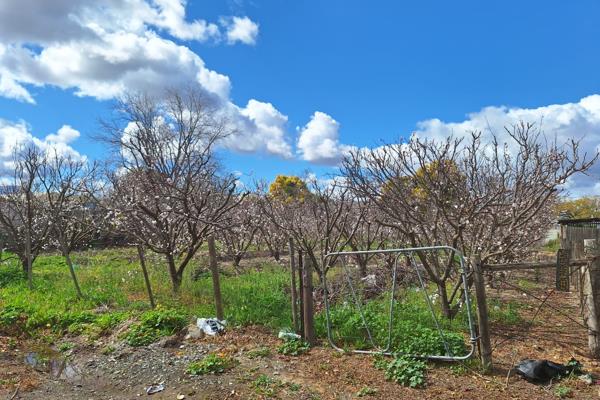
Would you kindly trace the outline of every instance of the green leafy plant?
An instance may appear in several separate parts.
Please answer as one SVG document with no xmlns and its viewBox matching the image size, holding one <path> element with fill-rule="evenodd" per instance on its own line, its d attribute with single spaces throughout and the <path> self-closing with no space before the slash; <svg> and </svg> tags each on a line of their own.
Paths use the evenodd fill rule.
<svg viewBox="0 0 600 400">
<path fill-rule="evenodd" d="M 138 324 L 132 325 L 125 337 L 128 344 L 135 347 L 147 345 L 154 342 L 163 336 L 167 336 L 173 334 L 182 329 L 187 323 L 187 317 L 177 310 L 161 309 L 157 309 L 143 313 Z"/>
<path fill-rule="evenodd" d="M 555 396 L 561 399 L 572 397 L 573 393 L 572 389 L 566 386 L 560 385 L 559 385 L 555 388 L 554 392 Z"/>
<path fill-rule="evenodd" d="M 58 350 L 61 352 L 66 352 L 74 348 L 75 346 L 73 343 L 69 342 L 63 342 L 58 346 Z"/>
<path fill-rule="evenodd" d="M 285 355 L 297 356 L 308 352 L 310 348 L 309 344 L 300 339 L 285 339 L 282 344 L 278 348 L 278 353 Z"/>
<path fill-rule="evenodd" d="M 425 362 L 409 357 L 401 356 L 395 358 L 387 364 L 385 371 L 385 375 L 387 380 L 393 381 L 404 386 L 415 388 L 425 386 L 425 378 L 426 366 Z"/>
<path fill-rule="evenodd" d="M 229 356 L 214 353 L 208 355 L 201 360 L 192 362 L 188 365 L 187 373 L 193 375 L 220 374 L 231 369 L 237 365 L 237 360 Z"/>
<path fill-rule="evenodd" d="M 356 393 L 357 397 L 363 397 L 372 396 L 377 394 L 377 389 L 376 389 L 369 387 L 363 387 Z"/>
<path fill-rule="evenodd" d="M 271 352 L 271 350 L 267 347 L 257 347 L 257 348 L 250 350 L 245 353 L 246 356 L 251 359 L 260 358 L 264 358 L 270 356 Z"/>
<path fill-rule="evenodd" d="M 391 332 L 391 348 L 394 352 L 411 355 L 447 355 L 444 340 L 447 344 L 449 352 L 455 355 L 466 355 L 466 347 L 463 333 L 466 327 L 466 313 L 463 309 L 452 321 L 438 318 L 439 323 L 442 324 L 443 332 L 442 336 L 437 329 L 430 310 L 423 297 L 423 293 L 409 288 L 403 295 L 403 301 L 395 304 Z M 368 349 L 373 347 L 369 339 L 369 332 L 375 343 L 384 346 L 388 343 L 389 327 L 389 295 L 383 295 L 365 302 L 362 308 L 362 316 L 355 304 L 348 302 L 335 304 L 330 307 L 330 318 L 334 340 L 341 348 Z M 316 322 L 317 330 L 320 335 L 326 335 L 326 319 L 324 313 L 317 315 Z M 364 321 L 369 329 L 368 333 Z"/>
<path fill-rule="evenodd" d="M 272 398 L 284 385 L 280 380 L 272 378 L 264 374 L 262 374 L 250 384 L 259 395 L 265 396 L 268 398 Z"/>
</svg>

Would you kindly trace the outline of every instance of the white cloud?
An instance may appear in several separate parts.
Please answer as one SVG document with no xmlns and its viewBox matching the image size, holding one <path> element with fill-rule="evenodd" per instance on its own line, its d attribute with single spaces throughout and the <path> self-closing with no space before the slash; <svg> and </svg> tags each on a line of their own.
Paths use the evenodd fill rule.
<svg viewBox="0 0 600 400">
<path fill-rule="evenodd" d="M 319 164 L 334 165 L 338 164 L 346 153 L 354 147 L 341 144 L 339 141 L 339 123 L 326 113 L 316 111 L 313 115 L 308 123 L 301 129 L 297 144 L 298 152 L 303 160 Z"/>
<path fill-rule="evenodd" d="M 247 17 L 237 17 L 224 18 L 221 19 L 221 23 L 226 29 L 226 38 L 228 44 L 234 44 L 238 42 L 249 45 L 253 45 L 256 44 L 256 40 L 259 32 L 259 25 Z"/>
<path fill-rule="evenodd" d="M 72 157 L 75 159 L 84 159 L 86 158 L 69 145 L 71 142 L 77 139 L 81 135 L 78 131 L 67 125 L 63 125 L 56 133 L 47 135 L 45 138 L 41 139 L 33 135 L 24 121 L 14 122 L 0 119 L 0 176 L 10 174 L 14 168 L 13 162 L 14 152 L 21 147 L 32 145 L 36 146 L 44 151 Z"/>
<path fill-rule="evenodd" d="M 261 151 L 287 158 L 292 158 L 292 149 L 286 138 L 286 127 L 288 118 L 277 110 L 271 103 L 266 103 L 251 99 L 247 104 L 245 108 L 239 110 L 240 115 L 244 116 L 246 120 L 241 120 L 238 126 L 238 133 L 227 140 L 226 145 L 230 148 L 240 151 L 248 152 Z"/>
<path fill-rule="evenodd" d="M 167 88 L 197 86 L 225 114 L 238 132 L 223 143 L 226 147 L 237 151 L 250 152 L 260 151 L 288 158 L 293 154 L 286 137 L 287 117 L 270 104 L 251 99 L 244 108 L 235 105 L 230 98 L 231 83 L 228 77 L 207 67 L 201 57 L 187 47 L 162 34 L 166 33 L 178 39 L 206 41 L 211 40 L 254 44 L 258 33 L 258 25 L 246 17 L 223 18 L 221 22 L 226 32 L 221 32 L 217 25 L 202 20 L 186 21 L 185 0 L 107 0 L 100 2 L 85 0 L 54 0 L 50 2 L 34 0 L 4 0 L 0 12 L 0 96 L 32 103 L 36 101 L 30 91 L 31 86 L 51 86 L 74 91 L 76 96 L 85 96 L 103 100 L 114 98 L 126 92 L 145 92 L 151 95 L 160 94 Z"/>
<path fill-rule="evenodd" d="M 582 98 L 579 102 L 560 104 L 556 104 L 535 108 L 523 108 L 499 106 L 486 107 L 479 111 L 468 114 L 466 119 L 460 122 L 447 122 L 436 119 L 432 119 L 419 122 L 415 134 L 421 137 L 427 137 L 435 139 L 442 139 L 451 134 L 461 136 L 473 131 L 480 131 L 484 133 L 494 132 L 501 139 L 505 134 L 504 127 L 508 127 L 520 121 L 536 123 L 538 128 L 542 129 L 548 139 L 555 139 L 559 145 L 567 143 L 572 139 L 580 140 L 580 150 L 593 156 L 600 146 L 600 95 L 592 95 Z M 589 177 L 581 175 L 572 178 L 565 188 L 574 196 L 589 194 L 598 194 L 598 184 L 600 177 L 600 163 L 597 163 L 590 172 Z"/>
<path fill-rule="evenodd" d="M 68 125 L 63 125 L 57 132 L 56 134 L 51 134 L 46 136 L 45 141 L 51 143 L 56 143 L 56 144 L 60 143 L 67 144 L 75 140 L 80 137 L 80 132 L 74 129 Z"/>
</svg>

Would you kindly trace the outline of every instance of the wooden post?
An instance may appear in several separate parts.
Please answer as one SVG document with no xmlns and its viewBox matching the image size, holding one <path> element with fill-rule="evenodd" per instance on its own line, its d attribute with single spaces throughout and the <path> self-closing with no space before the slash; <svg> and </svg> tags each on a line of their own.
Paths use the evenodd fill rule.
<svg viewBox="0 0 600 400">
<path fill-rule="evenodd" d="M 303 277 L 304 265 L 303 254 L 301 250 L 298 250 L 298 273 L 299 287 L 299 291 L 298 295 L 299 299 L 299 330 L 300 335 L 304 338 L 304 325 L 305 327 L 304 318 L 304 292 Z"/>
<path fill-rule="evenodd" d="M 312 273 L 313 267 L 311 257 L 306 257 L 303 268 L 303 310 L 304 332 L 304 340 L 313 346 L 316 342 L 316 338 L 314 324 L 313 288 L 313 278 Z"/>
<path fill-rule="evenodd" d="M 581 284 L 582 294 L 582 300 L 581 298 L 583 319 L 588 329 L 588 345 L 590 353 L 593 358 L 600 358 L 600 257 L 596 257 L 586 266 L 581 268 L 582 280 Z"/>
<path fill-rule="evenodd" d="M 142 245 L 138 245 L 137 247 L 140 263 L 142 270 L 147 291 L 149 299 L 151 306 L 151 308 L 155 309 L 155 302 L 147 269 L 145 261 L 145 257 L 144 250 Z"/>
<path fill-rule="evenodd" d="M 484 277 L 481 265 L 481 261 L 479 256 L 475 256 L 472 261 L 473 271 L 473 277 L 477 306 L 479 338 L 479 345 L 482 365 L 484 372 L 489 372 L 492 368 L 492 351 L 489 327 L 488 312 L 486 298 Z"/>
<path fill-rule="evenodd" d="M 290 265 L 291 287 L 292 316 L 292 321 L 294 330 L 297 334 L 298 330 L 299 332 L 298 314 L 297 293 L 296 278 L 296 269 L 295 250 L 293 238 L 289 238 L 289 249 Z"/>
<path fill-rule="evenodd" d="M 209 262 L 212 277 L 213 285 L 213 292 L 215 304 L 216 312 L 216 316 L 218 320 L 223 320 L 224 316 L 221 292 L 218 266 L 216 249 L 215 245 L 214 236 L 210 235 L 208 238 Z"/>
</svg>

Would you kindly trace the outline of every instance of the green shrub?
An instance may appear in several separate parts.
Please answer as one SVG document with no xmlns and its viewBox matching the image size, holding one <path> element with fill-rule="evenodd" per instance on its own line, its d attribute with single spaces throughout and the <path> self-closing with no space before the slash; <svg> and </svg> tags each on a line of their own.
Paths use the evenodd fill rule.
<svg viewBox="0 0 600 400">
<path fill-rule="evenodd" d="M 201 360 L 192 362 L 188 365 L 187 372 L 192 375 L 219 374 L 231 369 L 238 363 L 234 358 L 228 356 L 216 354 L 210 354 Z"/>
<path fill-rule="evenodd" d="M 410 357 L 400 356 L 395 358 L 386 366 L 385 373 L 386 379 L 390 380 L 402 385 L 414 388 L 425 386 L 425 378 L 426 366 L 425 362 Z"/>
<path fill-rule="evenodd" d="M 278 347 L 278 351 L 280 354 L 287 355 L 297 356 L 308 352 L 310 348 L 309 344 L 300 339 L 285 339 L 282 344 Z"/>
</svg>

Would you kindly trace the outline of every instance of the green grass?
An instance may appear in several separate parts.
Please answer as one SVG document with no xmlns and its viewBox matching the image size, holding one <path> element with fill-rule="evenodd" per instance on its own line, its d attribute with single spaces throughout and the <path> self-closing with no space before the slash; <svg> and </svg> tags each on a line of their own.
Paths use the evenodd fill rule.
<svg viewBox="0 0 600 400">
<path fill-rule="evenodd" d="M 446 355 L 446 349 L 424 297 L 422 292 L 408 287 L 394 306 L 393 323 L 391 334 L 391 345 L 389 351 L 405 354 L 420 355 Z M 369 339 L 369 331 L 377 348 L 385 348 L 388 342 L 389 328 L 389 295 L 384 295 L 366 302 L 361 308 L 366 321 L 366 326 L 356 305 L 352 301 L 333 305 L 330 312 L 333 339 L 338 346 L 347 349 L 375 350 Z M 448 345 L 450 352 L 455 355 L 466 355 L 465 334 L 468 330 L 466 310 L 462 309 L 454 319 L 449 320 L 441 316 L 438 308 L 435 308 L 437 319 L 442 329 L 442 335 Z M 326 316 L 322 314 L 317 316 L 316 323 L 319 336 L 326 336 Z"/>
<path fill-rule="evenodd" d="M 84 251 L 73 254 L 76 271 L 84 296 L 81 300 L 77 296 L 66 265 L 61 255 L 45 254 L 38 257 L 33 264 L 33 290 L 29 290 L 20 266 L 15 259 L 0 265 L 0 330 L 24 332 L 35 336 L 50 331 L 58 336 L 66 334 L 84 334 L 94 338 L 108 333 L 128 318 L 139 321 L 131 326 L 127 340 L 132 344 L 141 345 L 173 332 L 192 321 L 192 317 L 215 317 L 211 276 L 205 276 L 194 282 L 189 275 L 201 258 L 192 261 L 184 278 L 180 294 L 173 295 L 164 260 L 158 255 L 148 253 L 148 268 L 159 311 L 151 311 L 147 298 L 143 278 L 135 249 L 117 249 Z M 291 315 L 288 297 L 289 277 L 285 270 L 278 266 L 266 264 L 260 272 L 254 271 L 237 276 L 225 273 L 221 275 L 221 287 L 225 311 L 225 317 L 230 325 L 260 324 L 276 330 L 290 325 Z M 177 321 L 168 321 L 171 316 Z"/>
<path fill-rule="evenodd" d="M 81 300 L 77 297 L 66 265 L 61 255 L 45 254 L 38 257 L 33 266 L 34 289 L 29 291 L 20 266 L 15 259 L 0 265 L 0 330 L 17 331 L 42 338 L 50 342 L 66 334 L 85 335 L 91 340 L 110 333 L 124 321 L 134 320 L 129 329 L 121 337 L 132 346 L 142 346 L 171 334 L 193 321 L 192 317 L 215 317 L 211 276 L 204 275 L 195 280 L 191 279 L 192 271 L 206 262 L 206 257 L 200 256 L 189 265 L 179 295 L 173 295 L 164 260 L 161 256 L 148 252 L 147 259 L 149 273 L 158 306 L 156 310 L 150 310 L 143 278 L 135 248 L 114 249 L 81 251 L 73 254 L 76 271 L 84 296 Z M 261 325 L 276 330 L 290 327 L 289 272 L 280 265 L 265 263 L 259 271 L 251 271 L 238 275 L 232 274 L 225 264 L 220 278 L 225 315 L 230 326 Z M 392 351 L 410 354 L 446 354 L 445 350 L 421 291 L 405 287 L 394 310 L 394 324 L 392 332 Z M 360 314 L 352 303 L 332 304 L 331 311 L 335 342 L 343 347 L 365 349 L 370 347 Z M 386 295 L 366 302 L 365 315 L 375 341 L 382 346 L 387 342 L 389 306 Z M 457 355 L 465 353 L 466 314 L 463 308 L 453 320 L 445 319 L 436 311 L 452 353 Z M 322 338 L 326 337 L 324 311 L 316 315 L 317 333 Z M 515 319 L 513 309 L 500 313 L 503 320 Z"/>
<path fill-rule="evenodd" d="M 524 306 L 514 300 L 502 301 L 498 299 L 488 299 L 488 310 L 490 323 L 499 323 L 505 325 L 517 325 L 525 322 L 518 311 Z"/>
</svg>

